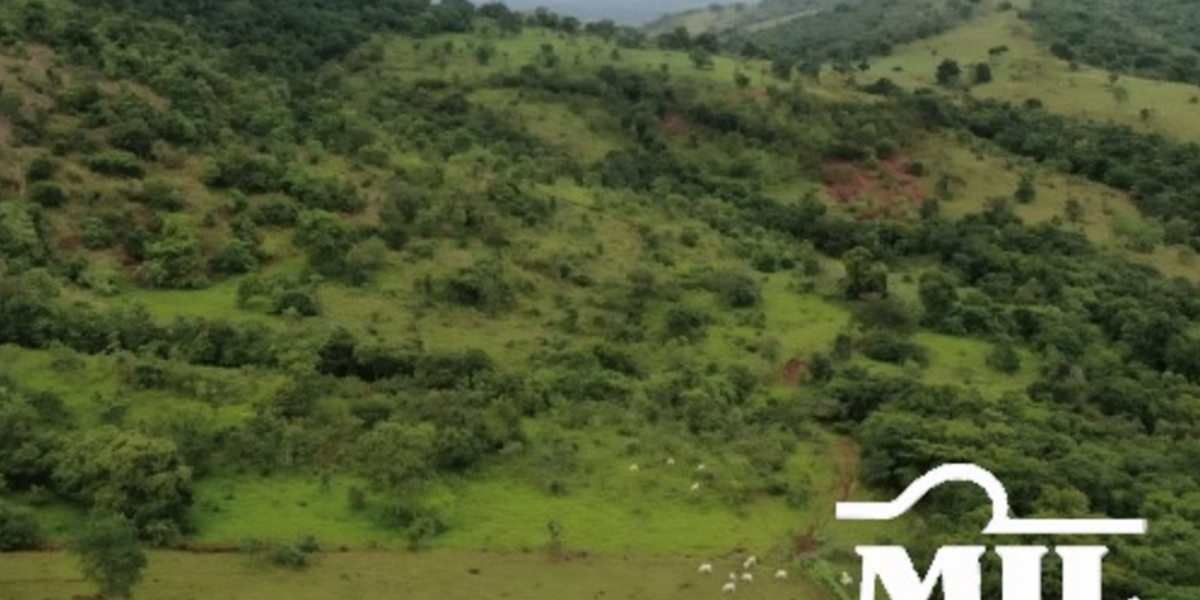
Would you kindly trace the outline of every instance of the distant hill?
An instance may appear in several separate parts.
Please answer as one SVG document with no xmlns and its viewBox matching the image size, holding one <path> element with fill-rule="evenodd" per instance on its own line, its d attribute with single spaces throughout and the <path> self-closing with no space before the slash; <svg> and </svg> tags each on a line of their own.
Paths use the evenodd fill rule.
<svg viewBox="0 0 1200 600">
<path fill-rule="evenodd" d="M 838 3 L 828 10 L 819 10 L 804 18 L 775 17 L 775 21 L 758 27 L 745 27 L 728 32 L 725 41 L 735 47 L 751 42 L 791 61 L 828 62 L 856 62 L 870 56 L 887 54 L 895 45 L 924 38 L 948 30 L 972 17 L 985 3 L 962 0 L 859 0 Z M 782 12 L 784 7 L 824 8 L 825 4 L 814 0 L 783 0 L 774 4 L 771 14 Z"/>
<path fill-rule="evenodd" d="M 667 14 L 688 11 L 713 4 L 713 0 L 656 0 L 650 1 L 636 0 L 514 0 L 506 3 L 511 9 L 521 11 L 532 11 L 539 7 L 544 7 L 562 15 L 573 16 L 585 21 L 608 19 L 623 25 L 641 25 Z"/>
</svg>

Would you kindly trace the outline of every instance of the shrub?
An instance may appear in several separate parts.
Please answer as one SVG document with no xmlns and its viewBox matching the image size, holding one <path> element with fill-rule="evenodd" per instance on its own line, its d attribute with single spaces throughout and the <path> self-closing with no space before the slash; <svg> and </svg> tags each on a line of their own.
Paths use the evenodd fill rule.
<svg viewBox="0 0 1200 600">
<path fill-rule="evenodd" d="M 58 169 L 58 162 L 51 157 L 43 154 L 34 158 L 26 168 L 26 180 L 31 183 L 45 181 L 54 177 Z"/>
<path fill-rule="evenodd" d="M 44 539 L 40 526 L 31 510 L 24 507 L 0 502 L 0 552 L 6 552 L 39 549 L 43 543 Z"/>
<path fill-rule="evenodd" d="M 135 154 L 123 151 L 110 151 L 93 154 L 87 157 L 85 163 L 91 171 L 104 175 L 140 179 L 145 176 L 145 171 Z"/>
<path fill-rule="evenodd" d="M 68 196 L 66 192 L 57 184 L 47 181 L 40 181 L 31 185 L 28 192 L 29 200 L 45 208 L 56 208 L 61 206 L 67 202 Z"/>
<path fill-rule="evenodd" d="M 310 556 L 299 544 L 283 544 L 276 547 L 270 556 L 271 562 L 278 566 L 296 569 L 302 569 L 307 568 L 311 563 Z"/>
<path fill-rule="evenodd" d="M 876 330 L 866 335 L 863 340 L 863 354 L 874 360 L 895 364 L 901 364 L 911 360 L 923 366 L 927 364 L 929 359 L 927 350 L 904 336 L 888 330 Z"/>
</svg>

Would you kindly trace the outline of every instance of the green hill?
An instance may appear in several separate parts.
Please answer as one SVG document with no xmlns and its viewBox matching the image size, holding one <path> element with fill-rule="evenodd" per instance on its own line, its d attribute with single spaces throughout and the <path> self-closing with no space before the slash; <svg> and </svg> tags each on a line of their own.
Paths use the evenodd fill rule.
<svg viewBox="0 0 1200 600">
<path fill-rule="evenodd" d="M 1063 1 L 1036 0 L 1024 16 L 1035 25 L 1051 51 L 1060 59 L 1090 65 L 1113 72 L 1169 81 L 1200 84 L 1200 37 L 1196 34 L 1200 27 L 1200 19 L 1192 3 L 1181 0 L 1152 0 L 1148 1 L 1108 0 L 1100 2 L 1071 0 Z"/>
<path fill-rule="evenodd" d="M 944 462 L 975 461 L 1004 480 L 1018 516 L 1147 516 L 1175 533 L 1112 542 L 1108 591 L 1162 598 L 1189 594 L 1191 573 L 1174 567 L 1195 552 L 1194 398 L 1200 397 L 1196 285 L 1144 265 L 1146 252 L 1194 252 L 1196 148 L 1144 130 L 1087 122 L 1028 105 L 773 72 L 770 63 L 709 53 L 707 37 L 678 36 L 671 51 L 627 28 L 459 2 L 291 3 L 23 2 L 4 5 L 0 69 L 0 432 L 0 551 L 58 548 L 76 538 L 93 517 L 122 514 L 155 552 L 140 597 L 300 595 L 477 595 L 485 576 L 511 574 L 488 594 L 580 598 L 617 594 L 690 597 L 721 584 L 695 572 L 699 562 L 715 561 L 720 579 L 749 553 L 796 573 L 738 593 L 844 598 L 829 569 L 856 571 L 855 544 L 905 543 L 922 566 L 939 546 L 976 540 L 989 510 L 983 493 L 958 487 L 934 491 L 915 514 L 886 525 L 832 521 L 837 500 L 891 498 L 924 471 Z M 87 593 L 65 555 L 31 552 L 0 563 L 0 582 L 19 599 Z M 378 564 L 393 556 L 409 570 L 399 579 Z M 309 573 L 272 570 L 270 563 L 299 566 L 316 556 Z M 991 564 L 986 594 L 1000 587 Z"/>
</svg>

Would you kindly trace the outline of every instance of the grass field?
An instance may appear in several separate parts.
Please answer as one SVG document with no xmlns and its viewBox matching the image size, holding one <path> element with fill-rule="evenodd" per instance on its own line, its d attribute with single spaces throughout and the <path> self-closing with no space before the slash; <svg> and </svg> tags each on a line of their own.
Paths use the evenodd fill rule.
<svg viewBox="0 0 1200 600">
<path fill-rule="evenodd" d="M 1051 111 L 1129 125 L 1139 130 L 1160 132 L 1185 141 L 1200 141 L 1200 105 L 1191 103 L 1200 93 L 1196 86 L 1123 76 L 1111 85 L 1107 71 L 1085 66 L 1074 69 L 1067 63 L 1052 56 L 1047 47 L 1035 38 L 1032 25 L 1018 19 L 1016 10 L 1028 8 L 1029 0 L 1017 0 L 1014 10 L 988 12 L 965 25 L 922 41 L 899 46 L 889 56 L 873 59 L 870 70 L 858 78 L 865 81 L 886 77 L 907 88 L 925 87 L 937 88 L 935 75 L 938 64 L 948 58 L 958 61 L 967 73 L 971 65 L 982 62 L 991 65 L 994 81 L 971 88 L 970 94 L 977 97 L 1022 102 L 1029 98 L 1037 98 Z M 1010 48 L 1008 52 L 991 59 L 987 50 L 1004 45 Z M 1122 102 L 1113 88 L 1124 88 L 1128 96 Z M 1142 109 L 1150 109 L 1148 121 L 1140 114 Z"/>
<path fill-rule="evenodd" d="M 926 139 L 914 157 L 929 166 L 930 173 L 924 177 L 929 187 L 942 176 L 953 176 L 961 181 L 948 201 L 941 202 L 942 210 L 950 217 L 957 218 L 985 210 L 989 199 L 1006 198 L 1016 214 L 1028 223 L 1040 223 L 1059 219 L 1066 228 L 1083 233 L 1091 241 L 1136 262 L 1153 267 L 1168 276 L 1178 276 L 1200 282 L 1200 272 L 1191 263 L 1180 259 L 1181 245 L 1157 244 L 1151 252 L 1137 252 L 1129 249 L 1126 241 L 1113 230 L 1116 221 L 1143 222 L 1144 218 L 1128 195 L 1082 178 L 1066 176 L 1023 159 L 1012 157 L 982 144 L 966 145 L 957 140 L 940 137 Z M 1031 175 L 1037 194 L 1033 202 L 1022 204 L 1012 200 L 1022 175 Z M 1074 223 L 1067 221 L 1067 205 L 1073 199 L 1083 208 L 1081 221 Z"/>
<path fill-rule="evenodd" d="M 319 556 L 316 565 L 306 571 L 296 572 L 264 566 L 251 557 L 239 555 L 200 555 L 164 552 L 151 553 L 144 584 L 135 591 L 137 600 L 260 600 L 264 598 L 374 600 L 397 597 L 414 600 L 514 600 L 550 598 L 569 600 L 619 599 L 642 600 L 669 600 L 719 596 L 727 572 L 739 566 L 743 554 L 713 560 L 714 574 L 697 574 L 697 565 L 708 558 L 635 559 L 590 557 L 553 560 L 545 552 L 517 553 L 438 551 L 421 553 L 377 552 L 330 553 Z M 8 554 L 0 564 L 0 596 L 8 600 L 44 600 L 91 593 L 93 588 L 79 576 L 73 557 L 60 553 Z M 782 600 L 825 600 L 830 597 L 798 574 L 781 581 L 769 576 L 781 563 L 763 562 L 753 583 L 738 585 L 738 598 Z M 795 574 L 798 569 L 783 564 Z"/>
</svg>

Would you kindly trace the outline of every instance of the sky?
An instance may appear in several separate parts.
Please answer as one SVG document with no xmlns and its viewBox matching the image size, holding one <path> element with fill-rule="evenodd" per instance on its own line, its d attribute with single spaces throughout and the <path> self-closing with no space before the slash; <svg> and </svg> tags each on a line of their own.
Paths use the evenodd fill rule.
<svg viewBox="0 0 1200 600">
<path fill-rule="evenodd" d="M 557 13 L 576 17 L 584 21 L 592 21 L 608 18 L 620 24 L 633 25 L 641 25 L 653 20 L 661 15 L 711 5 L 715 0 L 505 0 L 505 4 L 513 10 L 528 11 L 543 6 Z M 727 3 L 733 0 L 726 0 L 719 3 Z"/>
</svg>

